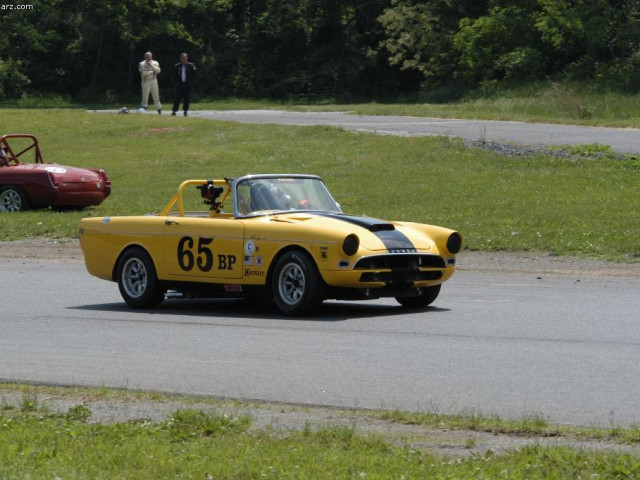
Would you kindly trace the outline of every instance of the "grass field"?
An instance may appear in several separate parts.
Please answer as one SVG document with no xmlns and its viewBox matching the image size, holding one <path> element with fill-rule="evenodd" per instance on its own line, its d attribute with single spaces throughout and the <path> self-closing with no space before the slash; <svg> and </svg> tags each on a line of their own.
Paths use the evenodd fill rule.
<svg viewBox="0 0 640 480">
<path fill-rule="evenodd" d="M 480 91 L 466 95 L 458 101 L 449 103 L 438 103 L 430 101 L 428 97 L 422 102 L 408 103 L 375 103 L 334 105 L 336 104 L 295 107 L 302 109 L 351 111 L 361 114 L 390 115 L 405 115 L 429 117 L 503 120 L 617 127 L 640 127 L 640 96 L 601 91 L 593 86 L 563 84 L 546 82 L 512 90 L 501 90 L 494 92 Z M 222 108 L 227 108 L 223 103 Z"/>
<path fill-rule="evenodd" d="M 43 210 L 1 216 L 0 241 L 30 237 L 73 238 L 79 220 L 85 216 L 142 214 L 162 209 L 183 178 L 235 177 L 249 173 L 282 172 L 320 174 L 345 212 L 386 218 L 432 223 L 458 229 L 465 237 L 465 248 L 475 250 L 535 251 L 633 261 L 640 255 L 640 184 L 638 159 L 608 157 L 567 159 L 542 155 L 522 157 L 501 156 L 481 148 L 468 148 L 460 141 L 444 138 L 420 137 L 404 138 L 342 131 L 334 128 L 244 125 L 170 116 L 97 114 L 77 109 L 2 109 L 0 115 L 4 131 L 36 133 L 48 162 L 106 169 L 113 181 L 113 194 L 99 207 L 63 213 Z"/>
</svg>

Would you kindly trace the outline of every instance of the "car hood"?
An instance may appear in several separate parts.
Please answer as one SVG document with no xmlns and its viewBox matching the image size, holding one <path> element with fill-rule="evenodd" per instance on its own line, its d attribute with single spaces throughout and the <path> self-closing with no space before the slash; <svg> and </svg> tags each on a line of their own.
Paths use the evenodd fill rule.
<svg viewBox="0 0 640 480">
<path fill-rule="evenodd" d="M 310 213 L 280 214 L 276 216 L 278 220 L 299 224 L 302 228 L 306 227 L 315 228 L 326 232 L 330 232 L 341 238 L 351 234 L 357 235 L 360 240 L 360 246 L 372 251 L 406 252 L 432 250 L 435 242 L 424 232 L 414 227 L 419 224 L 406 224 L 402 222 L 393 222 L 370 217 L 330 212 L 314 212 Z"/>
</svg>

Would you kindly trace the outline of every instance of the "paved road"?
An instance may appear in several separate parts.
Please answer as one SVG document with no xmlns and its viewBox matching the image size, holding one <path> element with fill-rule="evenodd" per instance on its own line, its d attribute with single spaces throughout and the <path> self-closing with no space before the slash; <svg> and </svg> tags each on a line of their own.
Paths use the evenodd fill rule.
<svg viewBox="0 0 640 480">
<path fill-rule="evenodd" d="M 327 302 L 320 316 L 305 320 L 283 319 L 257 305 L 241 301 L 167 301 L 157 311 L 133 311 L 124 306 L 115 284 L 89 277 L 79 260 L 70 263 L 2 259 L 0 268 L 4 292 L 0 299 L 0 379 L 52 383 L 118 387 L 348 407 L 394 408 L 420 411 L 496 413 L 506 419 L 542 415 L 553 422 L 608 427 L 612 424 L 627 425 L 640 421 L 640 325 L 638 321 L 640 280 L 636 275 L 622 278 L 576 274 L 496 273 L 467 267 L 461 255 L 460 268 L 431 309 L 423 313 L 405 314 L 391 300 L 347 303 Z"/>
<path fill-rule="evenodd" d="M 197 110 L 189 113 L 192 118 L 205 118 L 213 120 L 257 124 L 272 124 L 305 126 L 322 125 L 335 126 L 346 130 L 398 135 L 438 135 L 458 137 L 470 141 L 485 141 L 526 145 L 543 146 L 599 144 L 610 146 L 614 151 L 633 154 L 640 153 L 640 129 L 591 127 L 551 124 L 529 123 L 510 121 L 470 120 L 418 117 L 392 116 L 353 115 L 343 112 L 297 112 L 273 110 Z M 117 113 L 117 110 L 94 110 L 93 113 Z M 153 111 L 147 111 L 147 115 L 158 115 Z M 178 116 L 175 121 L 189 120 Z"/>
<path fill-rule="evenodd" d="M 511 121 L 465 120 L 396 116 L 371 116 L 353 115 L 337 112 L 295 112 L 268 110 L 239 110 L 235 111 L 195 111 L 190 114 L 194 117 L 249 123 L 260 123 L 290 125 L 331 125 L 354 131 L 365 131 L 401 135 L 442 135 L 459 137 L 471 141 L 483 140 L 497 142 L 547 146 L 553 145 L 594 144 L 609 145 L 615 151 L 629 153 L 640 153 L 640 129 L 625 129 L 590 127 L 550 124 L 535 124 Z"/>
</svg>

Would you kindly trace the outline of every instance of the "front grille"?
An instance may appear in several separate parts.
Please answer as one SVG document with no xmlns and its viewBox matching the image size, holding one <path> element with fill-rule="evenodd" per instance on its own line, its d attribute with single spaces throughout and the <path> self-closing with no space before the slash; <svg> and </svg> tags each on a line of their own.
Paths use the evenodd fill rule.
<svg viewBox="0 0 640 480">
<path fill-rule="evenodd" d="M 354 267 L 355 270 L 406 269 L 431 268 L 445 268 L 445 261 L 441 256 L 434 255 L 395 254 L 397 255 L 379 255 L 366 257 L 359 260 Z"/>
<path fill-rule="evenodd" d="M 363 272 L 360 278 L 360 282 L 382 282 L 389 286 L 399 286 L 404 285 L 409 286 L 415 282 L 421 281 L 436 280 L 441 278 L 445 267 L 445 263 L 441 256 L 433 255 L 408 255 L 382 255 L 367 257 L 359 260 L 354 267 L 355 270 L 375 270 L 371 271 Z"/>
</svg>

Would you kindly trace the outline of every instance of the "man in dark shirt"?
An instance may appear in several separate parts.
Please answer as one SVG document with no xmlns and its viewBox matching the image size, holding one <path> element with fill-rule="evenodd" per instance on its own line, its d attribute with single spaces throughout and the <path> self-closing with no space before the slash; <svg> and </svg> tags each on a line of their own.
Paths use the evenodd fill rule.
<svg viewBox="0 0 640 480">
<path fill-rule="evenodd" d="M 180 62 L 175 65 L 176 78 L 177 84 L 172 113 L 174 117 L 178 111 L 181 100 L 183 101 L 184 116 L 186 116 L 189 109 L 191 93 L 191 86 L 196 74 L 196 68 L 194 64 L 189 62 L 187 53 L 181 53 L 180 58 Z"/>
</svg>

